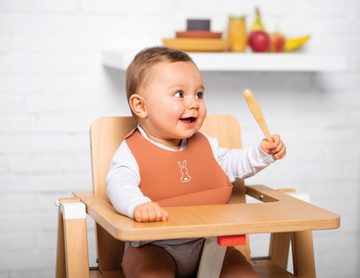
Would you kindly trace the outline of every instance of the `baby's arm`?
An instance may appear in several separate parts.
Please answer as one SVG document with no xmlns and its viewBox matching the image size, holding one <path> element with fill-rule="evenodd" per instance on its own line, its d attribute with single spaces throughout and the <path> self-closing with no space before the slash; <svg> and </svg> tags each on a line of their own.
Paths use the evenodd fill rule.
<svg viewBox="0 0 360 278">
<path fill-rule="evenodd" d="M 139 187 L 140 179 L 139 170 L 136 161 L 126 143 L 123 142 L 115 154 L 112 160 L 110 169 L 107 178 L 107 194 L 109 199 L 114 207 L 118 212 L 136 220 L 142 222 L 163 221 L 167 221 L 167 214 L 164 210 L 160 208 L 158 204 L 152 202 L 148 197 L 144 196 Z"/>
<path fill-rule="evenodd" d="M 215 157 L 217 161 L 223 170 L 227 175 L 230 181 L 234 181 L 236 177 L 237 178 L 245 179 L 254 175 L 275 161 L 275 159 L 272 155 L 268 154 L 262 150 L 260 144 L 257 146 L 253 146 L 248 148 L 236 149 L 220 148 L 217 139 L 213 137 L 206 136 L 209 141 Z"/>
</svg>

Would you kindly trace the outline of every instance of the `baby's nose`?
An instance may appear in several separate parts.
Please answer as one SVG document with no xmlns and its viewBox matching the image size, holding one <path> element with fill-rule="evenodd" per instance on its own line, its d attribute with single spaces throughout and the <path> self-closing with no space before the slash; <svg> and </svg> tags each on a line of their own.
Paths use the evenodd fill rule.
<svg viewBox="0 0 360 278">
<path fill-rule="evenodd" d="M 189 109 L 198 109 L 199 107 L 199 102 L 196 98 L 192 98 L 189 102 Z"/>
</svg>

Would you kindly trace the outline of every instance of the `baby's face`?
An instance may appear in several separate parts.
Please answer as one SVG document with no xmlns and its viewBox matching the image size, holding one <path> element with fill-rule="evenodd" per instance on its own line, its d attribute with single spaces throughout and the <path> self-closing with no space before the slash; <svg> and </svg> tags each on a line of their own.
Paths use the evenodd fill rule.
<svg viewBox="0 0 360 278">
<path fill-rule="evenodd" d="M 171 146 L 179 143 L 180 139 L 191 137 L 202 125 L 207 113 L 204 101 L 204 87 L 200 73 L 196 66 L 191 62 L 182 62 L 168 63 L 164 62 L 153 66 L 149 71 L 149 77 L 139 92 L 144 99 L 145 107 L 147 115 L 140 123 L 149 136 L 155 140 Z"/>
</svg>

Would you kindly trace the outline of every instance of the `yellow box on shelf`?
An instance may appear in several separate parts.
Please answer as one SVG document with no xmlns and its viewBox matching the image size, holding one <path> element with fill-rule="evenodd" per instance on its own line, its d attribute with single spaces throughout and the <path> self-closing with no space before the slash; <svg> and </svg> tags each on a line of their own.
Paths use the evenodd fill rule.
<svg viewBox="0 0 360 278">
<path fill-rule="evenodd" d="M 186 51 L 201 51 L 214 52 L 227 51 L 229 47 L 229 41 L 226 39 L 216 39 L 194 38 L 170 38 L 168 39 L 164 39 L 162 40 L 164 45 L 173 48 L 180 49 Z"/>
</svg>

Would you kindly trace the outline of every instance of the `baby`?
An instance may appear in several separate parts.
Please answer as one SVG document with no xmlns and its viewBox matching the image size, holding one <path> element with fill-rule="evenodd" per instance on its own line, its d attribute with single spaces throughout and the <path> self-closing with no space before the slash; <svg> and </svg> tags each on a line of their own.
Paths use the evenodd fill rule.
<svg viewBox="0 0 360 278">
<path fill-rule="evenodd" d="M 246 149 L 231 150 L 219 147 L 217 140 L 199 132 L 207 113 L 204 100 L 205 90 L 200 71 L 187 53 L 166 47 L 151 47 L 140 51 L 130 64 L 126 72 L 126 91 L 130 109 L 138 124 L 137 128 L 126 137 L 114 155 L 107 178 L 107 195 L 117 211 L 140 222 L 167 221 L 166 206 L 214 204 L 223 204 L 228 202 L 232 187 L 230 182 L 238 177 L 242 179 L 252 176 L 276 160 L 285 157 L 286 147 L 278 135 L 272 135 L 273 142 L 262 140 L 259 145 Z M 204 238 L 193 238 L 191 239 L 163 240 L 148 242 L 126 242 L 122 264 L 125 277 L 191 277 L 196 274 Z M 236 248 L 227 248 L 220 277 L 258 277 L 245 257 Z"/>
</svg>

